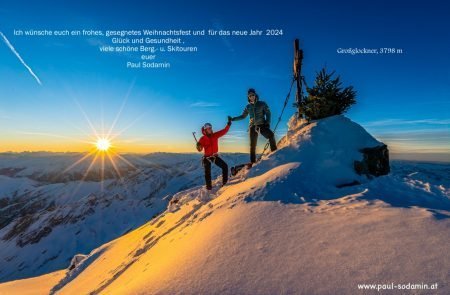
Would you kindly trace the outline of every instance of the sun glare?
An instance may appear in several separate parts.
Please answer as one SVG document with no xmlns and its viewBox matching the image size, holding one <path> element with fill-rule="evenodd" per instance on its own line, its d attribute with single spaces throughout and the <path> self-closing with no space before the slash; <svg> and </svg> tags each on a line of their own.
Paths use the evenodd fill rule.
<svg viewBox="0 0 450 295">
<path fill-rule="evenodd" d="M 109 140 L 105 138 L 99 138 L 96 143 L 96 146 L 99 151 L 108 151 L 109 147 L 110 149 L 111 144 Z"/>
<path fill-rule="evenodd" d="M 94 126 L 85 111 L 74 97 L 74 100 L 85 119 L 92 132 L 91 134 L 86 133 L 89 139 L 83 142 L 90 145 L 90 149 L 62 172 L 63 174 L 84 162 L 90 160 L 90 163 L 86 169 L 80 183 L 73 192 L 74 196 L 79 189 L 83 181 L 88 177 L 92 170 L 99 170 L 101 179 L 100 183 L 102 192 L 105 178 L 105 169 L 112 168 L 119 179 L 122 181 L 121 167 L 118 166 L 119 161 L 125 163 L 127 168 L 131 166 L 134 170 L 138 170 L 132 163 L 118 153 L 118 144 L 120 147 L 120 140 L 117 139 L 120 135 L 133 125 L 140 117 L 136 118 L 133 122 L 123 129 L 115 131 L 115 126 L 119 119 L 129 95 L 128 93 L 124 100 L 124 101 L 114 120 L 108 130 L 105 130 L 103 120 L 101 123 L 102 128 L 100 134 Z M 134 81 L 130 87 L 129 92 L 133 89 Z M 114 140 L 114 146 L 112 143 Z"/>
</svg>

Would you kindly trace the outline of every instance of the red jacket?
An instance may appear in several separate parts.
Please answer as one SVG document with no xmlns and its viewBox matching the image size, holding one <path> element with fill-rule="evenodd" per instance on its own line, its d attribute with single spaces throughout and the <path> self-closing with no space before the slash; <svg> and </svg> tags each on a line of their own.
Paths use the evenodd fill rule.
<svg viewBox="0 0 450 295">
<path fill-rule="evenodd" d="M 215 132 L 210 135 L 206 135 L 204 128 L 202 126 L 202 132 L 203 136 L 198 141 L 201 146 L 204 150 L 204 156 L 211 156 L 218 153 L 218 139 L 223 136 L 227 133 L 231 125 L 227 125 L 225 128 L 219 131 Z"/>
</svg>

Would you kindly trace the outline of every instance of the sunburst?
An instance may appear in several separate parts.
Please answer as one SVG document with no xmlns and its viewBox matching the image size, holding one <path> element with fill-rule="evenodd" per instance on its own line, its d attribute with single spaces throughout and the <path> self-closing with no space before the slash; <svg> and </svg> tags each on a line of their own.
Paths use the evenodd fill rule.
<svg viewBox="0 0 450 295">
<path fill-rule="evenodd" d="M 88 178 L 89 174 L 97 167 L 99 167 L 100 185 L 103 192 L 105 177 L 105 164 L 112 168 L 118 179 L 121 183 L 125 185 L 121 171 L 119 163 L 124 163 L 127 170 L 131 169 L 138 172 L 138 168 L 123 155 L 119 153 L 120 148 L 121 136 L 124 132 L 130 128 L 147 113 L 144 112 L 121 130 L 117 130 L 116 126 L 125 107 L 127 101 L 134 86 L 134 80 L 129 88 L 125 97 L 112 123 L 106 131 L 103 119 L 101 121 L 100 129 L 96 128 L 73 93 L 69 93 L 85 120 L 90 132 L 84 129 L 79 126 L 73 125 L 73 127 L 85 135 L 85 139 L 75 138 L 64 135 L 36 132 L 21 132 L 25 134 L 55 137 L 69 140 L 73 142 L 84 143 L 89 148 L 87 152 L 81 154 L 79 158 L 71 164 L 54 178 L 54 181 L 82 163 L 88 162 L 87 168 L 83 173 L 80 181 L 76 189 L 72 191 L 72 195 L 76 194 L 84 181 Z M 129 142 L 129 139 L 123 142 Z"/>
<path fill-rule="evenodd" d="M 66 173 L 82 163 L 91 160 L 86 170 L 83 174 L 81 181 L 78 186 L 73 192 L 74 195 L 80 187 L 82 182 L 85 181 L 95 166 L 99 167 L 100 184 L 103 191 L 105 176 L 105 164 L 112 168 L 120 181 L 123 182 L 123 177 L 120 170 L 119 162 L 125 163 L 125 166 L 130 167 L 136 171 L 139 169 L 118 152 L 118 145 L 120 142 L 120 135 L 123 133 L 138 121 L 143 116 L 140 116 L 131 123 L 121 130 L 116 131 L 114 130 L 116 125 L 119 120 L 134 84 L 133 82 L 116 116 L 107 132 L 103 129 L 104 124 L 102 119 L 101 126 L 102 126 L 101 130 L 97 130 L 77 99 L 74 96 L 73 99 L 83 116 L 91 132 L 90 133 L 82 132 L 89 138 L 82 141 L 90 144 L 90 149 L 89 151 L 82 154 L 79 159 L 64 170 L 61 174 Z"/>
<path fill-rule="evenodd" d="M 110 139 L 103 137 L 100 138 L 99 137 L 95 143 L 95 145 L 98 151 L 103 152 L 108 152 L 111 146 L 111 142 Z"/>
</svg>

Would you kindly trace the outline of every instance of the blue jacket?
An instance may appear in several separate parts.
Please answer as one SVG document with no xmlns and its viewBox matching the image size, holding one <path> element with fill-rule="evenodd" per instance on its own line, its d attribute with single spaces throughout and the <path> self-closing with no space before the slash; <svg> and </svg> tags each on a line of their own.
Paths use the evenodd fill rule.
<svg viewBox="0 0 450 295">
<path fill-rule="evenodd" d="M 249 103 L 244 109 L 241 115 L 236 117 L 232 117 L 232 121 L 236 121 L 241 120 L 245 118 L 249 115 L 250 115 L 250 119 L 249 126 L 256 126 L 260 125 L 269 124 L 270 126 L 271 117 L 271 113 L 269 108 L 267 104 L 263 101 L 256 100 L 254 104 Z"/>
</svg>

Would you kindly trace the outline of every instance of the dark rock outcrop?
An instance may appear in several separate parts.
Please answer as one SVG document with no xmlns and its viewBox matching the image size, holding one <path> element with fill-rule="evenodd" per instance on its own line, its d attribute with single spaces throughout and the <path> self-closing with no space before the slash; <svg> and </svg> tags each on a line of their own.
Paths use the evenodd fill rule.
<svg viewBox="0 0 450 295">
<path fill-rule="evenodd" d="M 389 157 L 389 151 L 387 145 L 383 145 L 371 148 L 365 148 L 360 150 L 361 153 L 363 153 L 363 161 L 354 161 L 354 168 L 357 173 L 361 175 L 374 176 L 376 177 L 389 174 L 390 170 Z"/>
</svg>

